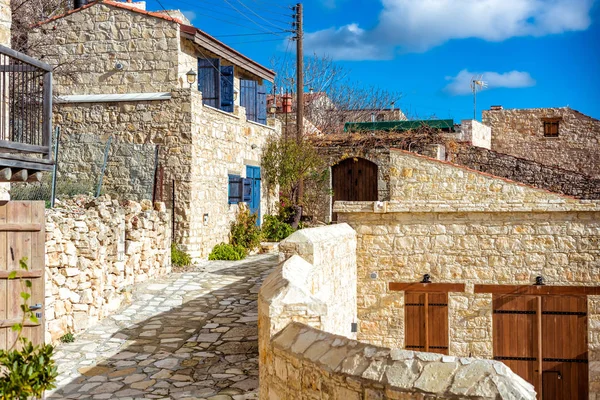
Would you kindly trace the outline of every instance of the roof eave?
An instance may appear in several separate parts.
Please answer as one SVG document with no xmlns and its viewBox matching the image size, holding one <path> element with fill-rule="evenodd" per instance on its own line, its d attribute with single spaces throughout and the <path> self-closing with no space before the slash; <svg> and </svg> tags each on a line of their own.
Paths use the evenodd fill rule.
<svg viewBox="0 0 600 400">
<path fill-rule="evenodd" d="M 215 54 L 226 59 L 235 64 L 245 69 L 249 72 L 257 76 L 270 82 L 274 82 L 275 76 L 275 72 L 265 67 L 240 53 L 197 28 L 187 25 L 180 25 L 181 29 L 181 36 L 186 39 L 190 40 L 201 47 L 206 49 Z"/>
</svg>

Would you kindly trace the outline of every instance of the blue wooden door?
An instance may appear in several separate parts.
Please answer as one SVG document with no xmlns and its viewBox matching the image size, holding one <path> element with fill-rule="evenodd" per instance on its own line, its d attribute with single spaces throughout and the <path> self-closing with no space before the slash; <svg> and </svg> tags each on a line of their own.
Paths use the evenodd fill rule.
<svg viewBox="0 0 600 400">
<path fill-rule="evenodd" d="M 251 213 L 257 214 L 257 225 L 260 225 L 260 218 L 261 214 L 260 211 L 261 189 L 261 180 L 260 167 L 250 166 L 246 166 L 246 173 L 247 179 L 251 181 L 251 193 L 250 200 L 248 203 L 249 208 Z"/>
</svg>

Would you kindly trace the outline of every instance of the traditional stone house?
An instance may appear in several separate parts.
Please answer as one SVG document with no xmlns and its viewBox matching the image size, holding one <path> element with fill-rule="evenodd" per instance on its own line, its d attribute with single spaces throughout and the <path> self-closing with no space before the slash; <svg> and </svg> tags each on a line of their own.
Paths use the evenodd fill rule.
<svg viewBox="0 0 600 400">
<path fill-rule="evenodd" d="M 596 398 L 600 393 L 600 345 L 598 327 L 600 316 L 600 203 L 578 200 L 496 177 L 445 162 L 393 149 L 390 153 L 390 202 L 338 202 L 334 207 L 340 222 L 346 222 L 357 231 L 357 317 L 359 321 L 358 340 L 380 345 L 466 357 L 494 358 L 501 361 L 534 385 L 544 398 L 573 399 Z"/>
<path fill-rule="evenodd" d="M 239 202 L 246 201 L 252 210 L 262 216 L 268 209 L 267 193 L 260 180 L 260 163 L 263 146 L 270 136 L 280 134 L 280 125 L 274 121 L 267 121 L 265 83 L 274 81 L 273 72 L 193 26 L 178 11 L 152 12 L 144 10 L 144 3 L 123 3 L 106 0 L 94 2 L 40 24 L 29 37 L 43 44 L 39 50 L 47 62 L 56 66 L 55 90 L 59 104 L 55 108 L 55 123 L 61 127 L 64 144 L 58 157 L 63 176 L 79 180 L 96 179 L 97 174 L 90 169 L 89 150 L 85 136 L 106 139 L 111 136 L 114 143 L 158 146 L 158 164 L 147 162 L 140 166 L 131 164 L 136 157 L 126 155 L 112 162 L 117 170 L 105 178 L 105 191 L 124 197 L 140 199 L 139 185 L 127 184 L 133 169 L 142 170 L 154 177 L 154 195 L 174 210 L 174 239 L 196 259 L 206 257 L 215 244 L 228 240 L 229 225 L 237 211 Z"/>
<path fill-rule="evenodd" d="M 504 109 L 500 106 L 494 106 L 489 110 L 483 110 L 482 115 L 483 124 L 490 126 L 492 131 L 491 150 L 529 160 L 534 161 L 542 165 L 552 166 L 587 175 L 596 178 L 600 178 L 600 156 L 598 158 L 600 130 L 600 120 L 585 115 L 568 107 L 556 108 L 512 109 Z"/>
</svg>

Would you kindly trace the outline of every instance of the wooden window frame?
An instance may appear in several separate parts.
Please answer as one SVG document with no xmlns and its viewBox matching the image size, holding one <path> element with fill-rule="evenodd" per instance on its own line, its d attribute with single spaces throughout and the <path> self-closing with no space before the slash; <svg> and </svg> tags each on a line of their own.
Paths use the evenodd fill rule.
<svg viewBox="0 0 600 400">
<path fill-rule="evenodd" d="M 543 133 L 544 137 L 550 138 L 554 138 L 559 137 L 559 133 L 560 125 L 561 118 L 542 118 L 543 126 Z M 552 131 L 554 131 L 553 127 L 555 127 L 555 132 Z"/>
</svg>

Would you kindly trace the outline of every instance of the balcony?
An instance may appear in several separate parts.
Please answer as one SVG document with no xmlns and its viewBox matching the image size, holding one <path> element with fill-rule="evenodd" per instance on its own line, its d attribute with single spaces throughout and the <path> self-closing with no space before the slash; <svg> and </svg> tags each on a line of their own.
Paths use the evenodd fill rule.
<svg viewBox="0 0 600 400">
<path fill-rule="evenodd" d="M 43 171 L 51 171 L 54 163 L 51 152 L 52 112 L 52 68 L 47 64 L 6 47 L 0 45 L 0 182 L 12 182 L 35 181 L 39 180 Z"/>
</svg>

